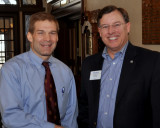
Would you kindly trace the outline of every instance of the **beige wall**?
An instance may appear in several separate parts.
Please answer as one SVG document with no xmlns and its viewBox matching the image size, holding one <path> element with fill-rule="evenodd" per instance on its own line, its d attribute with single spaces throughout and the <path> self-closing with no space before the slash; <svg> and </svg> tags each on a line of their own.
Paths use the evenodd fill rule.
<svg viewBox="0 0 160 128">
<path fill-rule="evenodd" d="M 109 5 L 111 4 L 116 5 L 116 6 L 125 8 L 128 12 L 130 17 L 131 26 L 131 30 L 130 35 L 129 37 L 131 42 L 135 45 L 147 48 L 152 50 L 159 51 L 160 51 L 160 45 L 143 45 L 142 42 L 142 1 L 140 0 L 85 0 L 85 8 L 87 11 L 91 11 L 103 8 L 105 5 Z"/>
</svg>

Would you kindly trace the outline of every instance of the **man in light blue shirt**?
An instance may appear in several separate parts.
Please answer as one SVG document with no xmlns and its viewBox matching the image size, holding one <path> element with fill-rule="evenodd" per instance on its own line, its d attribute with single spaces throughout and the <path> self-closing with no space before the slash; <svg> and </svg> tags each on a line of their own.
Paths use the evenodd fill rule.
<svg viewBox="0 0 160 128">
<path fill-rule="evenodd" d="M 3 126 L 9 128 L 77 128 L 77 122 L 76 120 L 78 111 L 77 102 L 76 89 L 74 77 L 72 71 L 63 63 L 57 59 L 52 56 L 52 53 L 56 47 L 58 39 L 59 26 L 57 21 L 51 14 L 40 12 L 41 13 L 36 13 L 31 16 L 30 21 L 29 31 L 27 37 L 31 44 L 30 43 L 31 48 L 30 51 L 17 56 L 11 59 L 4 64 L 0 71 L 0 108 L 2 119 Z M 45 69 L 41 62 L 45 61 L 49 62 L 49 66 L 55 83 L 57 93 L 57 97 L 60 116 L 61 126 L 47 121 L 47 112 L 45 94 L 44 85 L 45 73 Z"/>
</svg>

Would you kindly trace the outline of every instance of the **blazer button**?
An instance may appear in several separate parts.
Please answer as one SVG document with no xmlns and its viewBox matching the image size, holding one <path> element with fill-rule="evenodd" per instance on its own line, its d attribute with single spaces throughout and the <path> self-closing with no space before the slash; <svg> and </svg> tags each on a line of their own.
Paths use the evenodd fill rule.
<svg viewBox="0 0 160 128">
<path fill-rule="evenodd" d="M 94 123 L 95 127 L 97 124 L 95 121 Z"/>
</svg>

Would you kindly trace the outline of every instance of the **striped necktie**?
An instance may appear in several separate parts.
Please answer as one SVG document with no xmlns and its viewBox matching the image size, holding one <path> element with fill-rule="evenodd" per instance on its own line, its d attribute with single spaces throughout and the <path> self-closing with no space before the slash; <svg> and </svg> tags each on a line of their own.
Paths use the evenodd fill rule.
<svg viewBox="0 0 160 128">
<path fill-rule="evenodd" d="M 54 123 L 58 125 L 60 125 L 60 117 L 59 112 L 57 99 L 57 95 L 55 86 L 52 74 L 51 73 L 49 66 L 49 62 L 43 62 L 42 64 L 45 68 L 46 73 L 45 76 L 45 83 L 44 81 L 45 89 L 46 102 L 47 108 L 47 120 L 50 122 Z"/>
</svg>

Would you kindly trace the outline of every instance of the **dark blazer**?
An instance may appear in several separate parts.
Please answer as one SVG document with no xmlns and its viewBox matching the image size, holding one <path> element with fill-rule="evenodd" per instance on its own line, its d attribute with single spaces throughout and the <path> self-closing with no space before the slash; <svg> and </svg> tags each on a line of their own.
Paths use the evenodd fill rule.
<svg viewBox="0 0 160 128">
<path fill-rule="evenodd" d="M 114 120 L 113 122 L 114 128 L 160 128 L 160 55 L 158 52 L 154 52 L 146 49 L 134 46 L 130 43 L 129 43 L 126 51 L 121 72 L 120 77 L 116 100 L 114 116 Z M 97 54 L 89 57 L 85 59 L 82 65 L 82 73 L 81 90 L 79 102 L 79 114 L 77 120 L 80 128 L 96 128 L 97 123 L 98 109 L 99 105 L 100 87 L 100 80 L 89 80 L 91 70 L 92 71 L 101 70 L 103 62 L 102 53 Z"/>
</svg>

